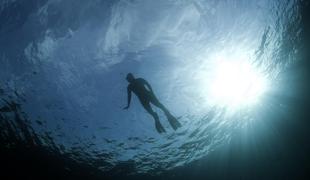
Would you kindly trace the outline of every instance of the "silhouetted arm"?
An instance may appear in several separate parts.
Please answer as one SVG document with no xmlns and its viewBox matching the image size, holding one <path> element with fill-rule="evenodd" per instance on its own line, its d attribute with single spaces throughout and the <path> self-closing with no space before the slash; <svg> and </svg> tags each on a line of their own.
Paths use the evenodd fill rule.
<svg viewBox="0 0 310 180">
<path fill-rule="evenodd" d="M 127 95 L 128 97 L 127 102 L 127 106 L 122 109 L 128 109 L 130 105 L 131 99 L 131 90 L 129 85 L 127 88 Z"/>
<path fill-rule="evenodd" d="M 151 92 L 153 92 L 151 85 L 145 80 L 143 81 L 144 83 Z"/>
</svg>

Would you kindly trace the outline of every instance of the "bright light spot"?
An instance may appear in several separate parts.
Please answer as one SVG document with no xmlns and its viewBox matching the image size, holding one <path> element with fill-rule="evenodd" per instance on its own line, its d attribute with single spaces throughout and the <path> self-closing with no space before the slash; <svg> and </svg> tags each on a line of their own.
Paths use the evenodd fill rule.
<svg viewBox="0 0 310 180">
<path fill-rule="evenodd" d="M 255 103 L 256 103 L 260 96 L 265 92 L 266 88 L 266 81 L 263 75 L 256 68 L 246 61 L 222 61 L 214 67 L 215 69 L 212 83 L 210 84 L 211 88 L 210 94 L 212 99 L 215 104 L 222 106 L 227 106 L 237 108 Z"/>
</svg>

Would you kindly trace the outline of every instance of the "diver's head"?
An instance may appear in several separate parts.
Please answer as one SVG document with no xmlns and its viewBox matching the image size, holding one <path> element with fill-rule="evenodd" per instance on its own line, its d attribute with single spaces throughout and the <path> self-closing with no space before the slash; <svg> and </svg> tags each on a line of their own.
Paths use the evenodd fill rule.
<svg viewBox="0 0 310 180">
<path fill-rule="evenodd" d="M 129 82 L 133 82 L 135 78 L 134 77 L 132 73 L 128 73 L 126 77 L 127 81 Z"/>
</svg>

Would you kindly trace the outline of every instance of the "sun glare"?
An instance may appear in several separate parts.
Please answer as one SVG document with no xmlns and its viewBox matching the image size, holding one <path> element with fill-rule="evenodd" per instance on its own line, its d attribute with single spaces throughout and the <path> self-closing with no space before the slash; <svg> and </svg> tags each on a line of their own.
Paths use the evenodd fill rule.
<svg viewBox="0 0 310 180">
<path fill-rule="evenodd" d="M 245 61 L 242 62 L 238 61 L 232 62 L 221 62 L 216 65 L 214 73 L 214 78 L 211 84 L 211 95 L 214 102 L 218 105 L 228 106 L 233 107 L 238 107 L 251 104 L 256 103 L 260 96 L 265 92 L 266 88 L 266 81 L 263 75 L 254 67 L 250 64 Z"/>
</svg>

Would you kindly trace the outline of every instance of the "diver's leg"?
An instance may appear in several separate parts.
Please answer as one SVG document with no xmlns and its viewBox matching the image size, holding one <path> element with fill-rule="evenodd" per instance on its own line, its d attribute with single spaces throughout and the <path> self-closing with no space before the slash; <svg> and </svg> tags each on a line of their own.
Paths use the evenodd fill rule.
<svg viewBox="0 0 310 180">
<path fill-rule="evenodd" d="M 153 104 L 159 108 L 164 112 L 166 116 L 173 116 L 171 114 L 165 106 L 159 102 L 159 101 L 154 94 L 153 96 L 152 94 L 151 103 Z"/>
<path fill-rule="evenodd" d="M 161 124 L 159 120 L 159 118 L 156 112 L 153 111 L 149 103 L 150 102 L 143 102 L 142 104 L 144 108 L 145 108 L 148 113 L 152 115 L 155 121 L 155 125 L 156 129 L 159 133 L 166 132 L 162 125 Z"/>
<path fill-rule="evenodd" d="M 181 127 L 181 123 L 172 115 L 164 105 L 160 103 L 158 99 L 154 96 L 152 99 L 151 103 L 152 101 L 152 103 L 163 111 L 164 111 L 165 114 L 170 124 L 173 128 L 175 130 L 180 127 Z"/>
</svg>

